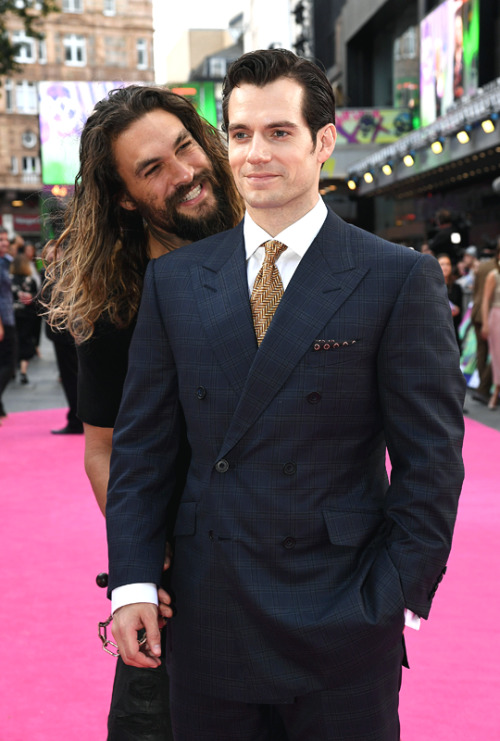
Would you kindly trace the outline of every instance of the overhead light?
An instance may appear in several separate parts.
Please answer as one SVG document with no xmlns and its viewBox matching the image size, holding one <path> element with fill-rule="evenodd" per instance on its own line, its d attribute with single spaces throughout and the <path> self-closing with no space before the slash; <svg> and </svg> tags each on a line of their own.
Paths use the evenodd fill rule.
<svg viewBox="0 0 500 741">
<path fill-rule="evenodd" d="M 456 137 L 461 144 L 465 144 L 469 142 L 470 140 L 470 136 L 471 126 L 467 124 L 464 128 L 457 132 Z"/>
<path fill-rule="evenodd" d="M 403 157 L 403 161 L 405 165 L 405 166 L 410 167 L 414 165 L 415 161 L 415 156 L 414 152 L 409 152 Z"/>
<path fill-rule="evenodd" d="M 444 143 L 445 141 L 443 137 L 437 137 L 431 144 L 431 149 L 434 154 L 441 154 L 444 148 Z"/>
<path fill-rule="evenodd" d="M 19 208 L 23 206 L 24 205 L 24 201 L 22 200 L 12 200 L 11 205 L 14 208 Z"/>
<path fill-rule="evenodd" d="M 366 183 L 369 184 L 373 183 L 374 179 L 373 172 L 369 170 L 364 173 L 363 178 Z"/>
<path fill-rule="evenodd" d="M 383 165 L 381 169 L 383 173 L 387 176 L 391 175 L 393 171 L 392 161 L 389 161 Z"/>
<path fill-rule="evenodd" d="M 496 122 L 498 119 L 498 113 L 493 113 L 481 122 L 481 125 L 484 132 L 488 134 L 493 132 L 495 130 Z"/>
<path fill-rule="evenodd" d="M 349 179 L 347 181 L 347 187 L 351 190 L 356 190 L 358 181 L 358 179 L 354 177 L 349 177 Z"/>
<path fill-rule="evenodd" d="M 461 242 L 461 234 L 458 232 L 452 232 L 450 235 L 450 239 L 453 244 L 460 244 Z"/>
</svg>

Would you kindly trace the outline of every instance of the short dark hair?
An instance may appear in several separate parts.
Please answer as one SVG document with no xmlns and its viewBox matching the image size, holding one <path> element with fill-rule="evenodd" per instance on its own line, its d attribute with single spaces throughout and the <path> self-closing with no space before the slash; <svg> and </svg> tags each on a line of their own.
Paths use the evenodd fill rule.
<svg viewBox="0 0 500 741">
<path fill-rule="evenodd" d="M 222 107 L 224 122 L 224 128 L 227 132 L 229 100 L 232 90 L 242 84 L 250 84 L 262 87 L 283 77 L 295 80 L 304 90 L 303 107 L 303 114 L 315 144 L 318 130 L 330 123 L 335 123 L 335 98 L 331 84 L 323 71 L 313 62 L 298 56 L 286 49 L 267 49 L 246 53 L 230 65 L 223 86 L 223 98 Z"/>
</svg>

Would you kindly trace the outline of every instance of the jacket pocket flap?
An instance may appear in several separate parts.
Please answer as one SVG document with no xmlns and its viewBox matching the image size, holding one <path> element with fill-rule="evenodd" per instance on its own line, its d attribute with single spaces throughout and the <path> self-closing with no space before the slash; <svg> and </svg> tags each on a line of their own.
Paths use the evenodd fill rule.
<svg viewBox="0 0 500 741">
<path fill-rule="evenodd" d="M 323 514 L 330 541 L 334 545 L 355 547 L 359 547 L 372 540 L 384 523 L 383 511 L 350 511 L 324 510 Z"/>
</svg>

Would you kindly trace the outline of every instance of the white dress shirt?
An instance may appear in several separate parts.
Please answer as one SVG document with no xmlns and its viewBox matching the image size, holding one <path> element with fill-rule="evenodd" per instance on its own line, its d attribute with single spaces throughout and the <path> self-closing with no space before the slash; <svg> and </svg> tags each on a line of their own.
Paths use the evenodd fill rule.
<svg viewBox="0 0 500 741">
<path fill-rule="evenodd" d="M 244 218 L 243 229 L 247 266 L 247 274 L 249 295 L 251 295 L 255 280 L 264 260 L 265 250 L 262 244 L 272 238 L 287 245 L 287 249 L 278 258 L 275 263 L 279 271 L 284 290 L 287 287 L 300 261 L 324 224 L 328 213 L 327 207 L 319 195 L 316 204 L 307 214 L 275 236 L 271 236 L 263 229 L 255 223 L 247 212 Z M 119 587 L 112 591 L 112 612 L 124 605 L 141 602 L 149 602 L 158 604 L 157 589 L 156 584 L 130 584 Z M 405 625 L 418 630 L 420 626 L 420 618 L 409 610 L 405 610 Z"/>
</svg>

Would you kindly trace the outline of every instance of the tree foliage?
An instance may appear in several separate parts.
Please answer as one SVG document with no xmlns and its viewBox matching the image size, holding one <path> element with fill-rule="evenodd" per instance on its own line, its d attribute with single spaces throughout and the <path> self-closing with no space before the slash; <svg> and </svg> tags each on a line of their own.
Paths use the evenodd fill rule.
<svg viewBox="0 0 500 741">
<path fill-rule="evenodd" d="M 27 36 L 37 39 L 41 39 L 45 36 L 42 31 L 42 19 L 50 13 L 60 11 L 60 4 L 54 0 L 0 0 L 0 75 L 4 75 L 21 70 L 21 65 L 14 60 L 18 53 L 21 45 L 12 43 L 11 36 L 7 30 L 9 17 L 16 16 L 21 19 Z"/>
</svg>

